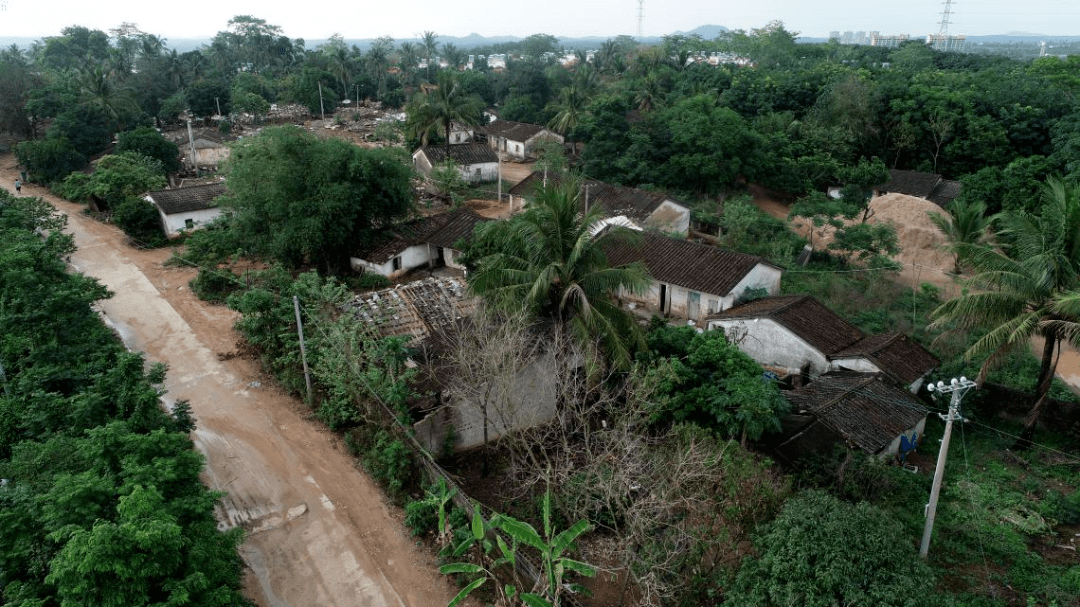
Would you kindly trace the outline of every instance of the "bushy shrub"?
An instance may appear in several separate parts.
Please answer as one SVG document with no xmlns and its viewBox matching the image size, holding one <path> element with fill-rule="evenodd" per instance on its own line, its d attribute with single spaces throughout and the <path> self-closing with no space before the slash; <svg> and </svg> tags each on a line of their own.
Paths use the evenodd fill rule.
<svg viewBox="0 0 1080 607">
<path fill-rule="evenodd" d="M 220 304 L 225 302 L 229 295 L 237 291 L 241 285 L 238 283 L 239 277 L 227 269 L 222 269 L 202 267 L 196 277 L 190 281 L 189 285 L 196 296 L 203 300 L 211 303 Z"/>
<path fill-rule="evenodd" d="M 405 507 L 405 524 L 413 536 L 423 536 L 436 529 L 438 516 L 436 505 L 429 500 L 409 501 Z"/>
<path fill-rule="evenodd" d="M 724 605 L 743 606 L 800 605 L 808 607 L 830 607 L 836 605 L 864 605 L 910 607 L 935 604 L 935 594 L 927 589 L 933 585 L 930 568 L 916 556 L 913 539 L 883 511 L 865 502 L 854 505 L 839 500 L 823 492 L 814 490 L 807 492 L 789 501 L 778 518 L 754 541 L 759 555 L 745 560 Z"/>
<path fill-rule="evenodd" d="M 21 165 L 27 169 L 30 181 L 47 185 L 62 180 L 70 173 L 81 169 L 86 163 L 86 157 L 79 152 L 66 138 L 50 138 L 20 142 L 15 148 L 15 155 Z"/>
<path fill-rule="evenodd" d="M 135 196 L 126 197 L 113 211 L 113 221 L 140 247 L 155 247 L 163 244 L 167 241 L 162 230 L 161 220 L 156 207 L 145 199 Z"/>
</svg>

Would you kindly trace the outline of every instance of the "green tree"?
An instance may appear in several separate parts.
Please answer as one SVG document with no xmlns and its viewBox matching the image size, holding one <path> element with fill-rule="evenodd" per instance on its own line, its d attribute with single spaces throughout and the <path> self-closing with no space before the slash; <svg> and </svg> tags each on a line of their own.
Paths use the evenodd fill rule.
<svg viewBox="0 0 1080 607">
<path fill-rule="evenodd" d="M 776 605 L 802 605 L 808 607 L 829 607 L 837 605 L 878 605 L 888 607 L 915 607 L 932 604 L 933 592 L 927 590 L 932 574 L 928 566 L 916 556 L 913 544 L 904 529 L 886 513 L 867 503 L 852 505 L 819 491 L 809 491 L 788 501 L 779 517 L 756 538 L 757 555 L 743 562 L 733 588 L 728 592 L 725 605 L 764 607 Z"/>
<path fill-rule="evenodd" d="M 331 273 L 348 269 L 350 251 L 375 237 L 377 229 L 407 215 L 412 209 L 413 200 L 409 180 L 411 171 L 400 154 L 388 149 L 364 149 L 340 139 L 322 140 L 298 127 L 285 126 L 265 129 L 260 135 L 243 139 L 234 147 L 226 171 L 230 189 L 220 203 L 234 212 L 233 225 L 250 245 L 248 249 L 295 267 L 306 262 L 319 265 Z"/>
<path fill-rule="evenodd" d="M 648 337 L 650 347 L 655 354 L 673 361 L 675 380 L 662 386 L 661 393 L 667 400 L 664 409 L 656 413 L 655 421 L 692 422 L 703 427 L 715 429 L 727 437 L 738 437 L 745 448 L 747 439 L 757 440 L 766 432 L 780 430 L 780 418 L 788 409 L 787 401 L 781 396 L 775 384 L 764 379 L 762 368 L 728 339 L 722 331 L 708 331 L 699 334 L 689 327 L 674 328 L 663 325 L 653 327 Z"/>
<path fill-rule="evenodd" d="M 164 138 L 159 132 L 152 128 L 144 126 L 130 131 L 125 131 L 118 134 L 115 151 L 118 155 L 127 152 L 133 152 L 160 162 L 163 169 L 167 172 L 177 171 L 180 167 L 178 145 Z"/>
<path fill-rule="evenodd" d="M 479 246 L 487 246 L 496 251 L 480 260 L 479 269 L 470 282 L 471 289 L 497 308 L 519 309 L 523 306 L 535 315 L 555 319 L 568 326 L 575 337 L 588 344 L 598 340 L 607 357 L 619 367 L 627 366 L 642 342 L 635 325 L 611 299 L 621 290 L 641 293 L 650 282 L 642 264 L 609 267 L 604 250 L 605 244 L 617 239 L 632 238 L 633 234 L 624 228 L 609 228 L 594 236 L 590 230 L 603 216 L 598 204 L 581 213 L 581 183 L 576 179 L 564 178 L 537 188 L 529 209 L 506 222 L 492 222 L 479 228 Z"/>
<path fill-rule="evenodd" d="M 81 153 L 64 137 L 20 142 L 15 148 L 15 154 L 20 163 L 28 172 L 31 181 L 48 184 L 62 180 L 70 173 L 80 169 L 86 164 L 86 157 Z"/>
<path fill-rule="evenodd" d="M 934 328 L 989 329 L 964 353 L 967 359 L 980 355 L 989 355 L 980 370 L 979 383 L 983 381 L 988 371 L 1011 350 L 1028 347 L 1033 336 L 1044 338 L 1034 403 L 1027 414 L 1019 446 L 1027 446 L 1033 436 L 1042 409 L 1048 397 L 1058 360 L 1057 351 L 1064 336 L 1063 329 L 1078 320 L 1071 307 L 1058 305 L 1056 301 L 1080 289 L 1080 186 L 1055 179 L 1048 179 L 1043 191 L 1044 200 L 1041 213 L 1037 215 L 1005 212 L 997 217 L 997 245 L 976 244 L 959 246 L 958 251 L 967 258 L 975 273 L 967 282 L 973 290 L 944 303 L 932 313 Z"/>
<path fill-rule="evenodd" d="M 407 136 L 420 141 L 421 145 L 427 145 L 432 134 L 444 136 L 448 156 L 450 143 L 450 128 L 452 122 L 470 126 L 478 126 L 484 105 L 483 100 L 477 96 L 467 94 L 451 71 L 439 72 L 437 87 L 417 94 L 406 108 L 407 117 L 406 126 Z"/>
<path fill-rule="evenodd" d="M 961 271 L 962 253 L 974 246 L 986 243 L 990 237 L 991 221 L 985 214 L 986 205 L 981 202 L 968 202 L 958 199 L 952 202 L 948 208 L 948 216 L 935 212 L 929 213 L 929 217 L 933 224 L 944 234 L 948 242 L 948 248 L 954 255 L 954 273 L 959 275 Z"/>
</svg>

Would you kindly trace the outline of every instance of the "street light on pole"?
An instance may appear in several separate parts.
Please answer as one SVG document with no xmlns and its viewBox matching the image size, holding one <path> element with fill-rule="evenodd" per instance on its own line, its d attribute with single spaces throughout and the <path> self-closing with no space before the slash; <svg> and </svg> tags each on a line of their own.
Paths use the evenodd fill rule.
<svg viewBox="0 0 1080 607">
<path fill-rule="evenodd" d="M 939 494 L 951 435 L 953 421 L 962 421 L 962 417 L 958 412 L 963 395 L 977 384 L 963 376 L 958 379 L 953 377 L 949 384 L 939 380 L 936 385 L 930 382 L 927 389 L 932 393 L 951 393 L 949 409 L 947 414 L 938 414 L 946 423 L 937 461 L 929 503 L 926 508 L 926 521 L 920 547 L 920 556 L 925 559 L 928 555 L 928 551 L 933 528 Z"/>
</svg>

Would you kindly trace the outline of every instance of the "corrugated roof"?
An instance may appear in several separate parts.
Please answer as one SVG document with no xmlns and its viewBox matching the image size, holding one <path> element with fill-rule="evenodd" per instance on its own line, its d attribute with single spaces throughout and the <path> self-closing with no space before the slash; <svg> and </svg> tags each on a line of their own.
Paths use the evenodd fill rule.
<svg viewBox="0 0 1080 607">
<path fill-rule="evenodd" d="M 609 263 L 613 266 L 620 266 L 639 261 L 643 262 L 650 276 L 660 282 L 679 286 L 695 291 L 721 296 L 726 295 L 758 264 L 774 265 L 762 258 L 729 251 L 712 246 L 671 238 L 646 231 L 638 241 L 633 243 L 621 239 L 606 246 L 605 250 Z"/>
<path fill-rule="evenodd" d="M 455 164 L 466 166 L 475 164 L 492 163 L 497 163 L 499 159 L 494 150 L 482 143 L 472 142 L 447 146 L 424 146 L 420 151 L 426 156 L 432 165 L 436 165 L 446 162 L 448 158 Z"/>
<path fill-rule="evenodd" d="M 217 197 L 226 193 L 226 186 L 222 183 L 214 183 L 173 189 L 148 192 L 151 199 L 162 212 L 168 215 L 208 209 L 216 206 L 213 202 Z"/>
<path fill-rule="evenodd" d="M 547 128 L 541 125 L 502 120 L 497 119 L 484 126 L 480 127 L 478 131 L 488 135 L 498 136 L 513 141 L 524 142 Z"/>
<path fill-rule="evenodd" d="M 830 355 L 864 338 L 865 334 L 856 327 L 833 312 L 812 296 L 806 295 L 783 295 L 763 298 L 736 306 L 708 317 L 708 319 L 740 319 L 771 318 L 824 354 Z"/>
<path fill-rule="evenodd" d="M 582 184 L 583 190 L 587 190 L 589 206 L 598 205 L 603 207 L 607 216 L 625 215 L 640 222 L 650 217 L 667 199 L 686 208 L 686 205 L 663 193 L 648 191 L 609 184 L 598 180 L 587 180 Z M 508 191 L 511 195 L 529 198 L 534 194 L 536 188 L 545 182 L 543 173 L 535 171 Z M 549 183 L 559 183 L 562 175 L 550 173 L 547 178 Z M 581 206 L 586 204 L 584 191 L 581 197 Z"/>
<path fill-rule="evenodd" d="M 875 364 L 878 368 L 905 385 L 909 385 L 925 375 L 930 371 L 940 365 L 940 361 L 924 348 L 901 333 L 891 332 L 868 336 L 831 355 L 831 359 L 855 357 L 865 357 Z"/>
<path fill-rule="evenodd" d="M 432 277 L 372 293 L 355 296 L 347 305 L 360 318 L 376 329 L 382 337 L 407 336 L 413 341 L 419 341 L 431 335 L 433 331 L 441 330 L 470 316 L 474 312 L 479 300 L 469 295 L 464 280 L 449 278 L 436 278 Z"/>
<path fill-rule="evenodd" d="M 876 454 L 886 448 L 899 436 L 917 425 L 928 413 L 927 407 L 918 399 L 909 393 L 886 382 L 880 374 L 864 375 L 852 374 L 838 376 L 824 375 L 804 387 L 783 393 L 795 409 L 809 411 L 821 422 L 844 438 L 849 443 L 871 454 Z"/>
<path fill-rule="evenodd" d="M 382 239 L 353 253 L 352 257 L 378 264 L 384 263 L 395 257 L 409 247 L 431 242 L 434 246 L 451 247 L 458 239 L 470 237 L 476 224 L 487 220 L 469 209 L 464 208 L 449 212 L 420 218 L 390 227 L 383 234 Z"/>
</svg>

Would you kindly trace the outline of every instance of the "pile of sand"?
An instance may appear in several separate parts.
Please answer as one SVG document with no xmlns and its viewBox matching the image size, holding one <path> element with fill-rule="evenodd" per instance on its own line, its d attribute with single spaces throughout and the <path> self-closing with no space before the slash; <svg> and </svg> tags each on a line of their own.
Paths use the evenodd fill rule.
<svg viewBox="0 0 1080 607">
<path fill-rule="evenodd" d="M 948 217 L 948 213 L 934 203 L 920 198 L 899 194 L 888 194 L 872 199 L 869 206 L 873 214 L 868 221 L 872 223 L 892 223 L 896 228 L 899 244 L 903 251 L 893 259 L 909 267 L 914 263 L 918 266 L 927 266 L 943 272 L 952 272 L 954 256 L 942 249 L 947 243 L 946 237 L 930 220 L 929 213 L 938 213 Z"/>
<path fill-rule="evenodd" d="M 954 288 L 950 275 L 954 268 L 952 255 L 944 250 L 947 240 L 945 236 L 930 220 L 928 214 L 934 212 L 949 216 L 942 208 L 927 200 L 911 196 L 894 193 L 876 197 L 869 202 L 872 213 L 868 223 L 891 223 L 895 227 L 901 252 L 892 258 L 905 266 L 898 280 L 913 286 L 923 282 L 928 282 L 940 287 Z M 815 249 L 825 249 L 833 240 L 833 228 L 825 228 L 824 234 L 820 228 L 815 231 L 813 242 Z M 803 217 L 793 218 L 792 227 L 797 233 L 808 238 L 811 222 Z M 845 222 L 852 225 L 861 219 Z"/>
</svg>

